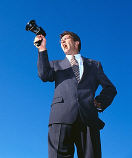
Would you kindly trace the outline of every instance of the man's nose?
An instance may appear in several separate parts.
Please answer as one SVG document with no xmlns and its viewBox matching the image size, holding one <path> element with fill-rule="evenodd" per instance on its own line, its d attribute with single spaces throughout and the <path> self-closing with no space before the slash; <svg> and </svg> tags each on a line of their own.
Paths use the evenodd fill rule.
<svg viewBox="0 0 132 158">
<path fill-rule="evenodd" d="M 61 43 L 65 43 L 65 39 L 64 41 L 62 38 Z"/>
</svg>

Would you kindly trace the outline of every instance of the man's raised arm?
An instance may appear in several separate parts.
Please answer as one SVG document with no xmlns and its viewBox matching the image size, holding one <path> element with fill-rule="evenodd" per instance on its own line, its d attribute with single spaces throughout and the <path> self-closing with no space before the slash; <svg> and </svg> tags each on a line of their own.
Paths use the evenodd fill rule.
<svg viewBox="0 0 132 158">
<path fill-rule="evenodd" d="M 48 81 L 53 82 L 54 80 L 54 73 L 53 62 L 49 62 L 47 51 L 46 46 L 46 38 L 42 35 L 37 35 L 34 40 L 34 44 L 38 49 L 38 60 L 37 64 L 38 70 L 38 74 L 41 80 L 45 82 Z M 42 40 L 41 44 L 42 45 L 38 46 L 35 44 L 37 41 L 41 41 Z"/>
</svg>

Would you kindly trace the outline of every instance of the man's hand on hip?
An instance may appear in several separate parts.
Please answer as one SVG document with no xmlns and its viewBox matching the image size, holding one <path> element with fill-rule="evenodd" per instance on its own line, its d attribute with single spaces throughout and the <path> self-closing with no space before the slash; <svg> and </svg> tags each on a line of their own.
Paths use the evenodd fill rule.
<svg viewBox="0 0 132 158">
<path fill-rule="evenodd" d="M 95 107 L 100 108 L 101 108 L 101 103 L 98 103 L 94 98 L 94 103 Z"/>
</svg>

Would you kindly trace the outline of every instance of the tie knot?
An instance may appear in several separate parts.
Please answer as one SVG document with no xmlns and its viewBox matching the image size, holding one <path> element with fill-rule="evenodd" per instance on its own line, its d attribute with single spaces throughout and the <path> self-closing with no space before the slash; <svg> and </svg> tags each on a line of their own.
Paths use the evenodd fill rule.
<svg viewBox="0 0 132 158">
<path fill-rule="evenodd" d="M 72 59 L 76 60 L 75 56 L 73 54 L 72 56 L 71 60 Z"/>
<path fill-rule="evenodd" d="M 74 55 L 73 55 L 71 59 L 71 65 L 73 66 L 74 65 L 78 65 L 78 61 L 76 59 Z"/>
</svg>

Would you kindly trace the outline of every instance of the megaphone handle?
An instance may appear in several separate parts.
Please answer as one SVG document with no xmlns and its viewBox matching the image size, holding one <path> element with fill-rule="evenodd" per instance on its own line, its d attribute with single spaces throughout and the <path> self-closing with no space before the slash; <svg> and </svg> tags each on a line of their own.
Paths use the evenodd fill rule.
<svg viewBox="0 0 132 158">
<path fill-rule="evenodd" d="M 41 45 L 43 39 L 41 40 L 40 40 L 36 42 L 33 43 L 38 47 Z"/>
</svg>

